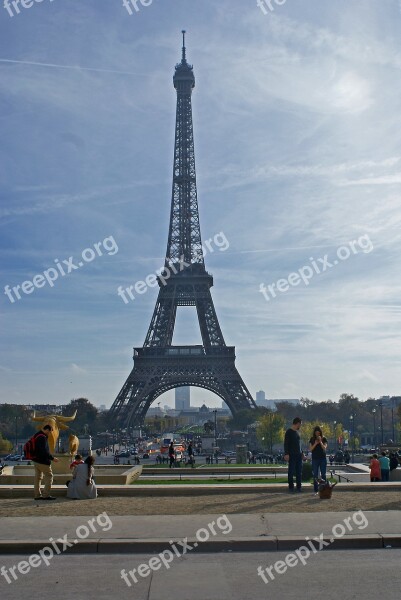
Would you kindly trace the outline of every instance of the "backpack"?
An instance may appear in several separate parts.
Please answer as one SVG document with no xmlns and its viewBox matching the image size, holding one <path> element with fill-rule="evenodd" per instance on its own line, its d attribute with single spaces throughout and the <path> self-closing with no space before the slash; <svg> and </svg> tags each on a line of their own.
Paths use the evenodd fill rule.
<svg viewBox="0 0 401 600">
<path fill-rule="evenodd" d="M 42 436 L 46 435 L 42 433 L 37 433 L 29 439 L 25 444 L 23 448 L 24 454 L 26 460 L 35 460 L 36 456 L 36 440 L 39 436 L 44 435 Z"/>
</svg>

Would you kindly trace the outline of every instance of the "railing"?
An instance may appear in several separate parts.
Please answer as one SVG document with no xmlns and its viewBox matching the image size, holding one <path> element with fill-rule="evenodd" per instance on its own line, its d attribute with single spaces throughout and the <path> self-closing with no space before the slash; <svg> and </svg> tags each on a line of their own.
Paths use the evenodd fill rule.
<svg viewBox="0 0 401 600">
<path fill-rule="evenodd" d="M 203 346 L 199 345 L 193 346 L 180 346 L 158 347 L 146 347 L 134 348 L 134 357 L 188 357 L 211 356 L 209 355 L 218 356 L 235 356 L 235 347 L 221 346 L 213 346 L 207 349 Z"/>
<path fill-rule="evenodd" d="M 345 475 L 337 473 L 333 470 L 330 472 L 332 478 L 337 477 L 338 477 L 338 482 L 340 483 L 342 478 L 343 479 L 348 483 L 352 483 L 354 482 L 345 476 Z"/>
</svg>

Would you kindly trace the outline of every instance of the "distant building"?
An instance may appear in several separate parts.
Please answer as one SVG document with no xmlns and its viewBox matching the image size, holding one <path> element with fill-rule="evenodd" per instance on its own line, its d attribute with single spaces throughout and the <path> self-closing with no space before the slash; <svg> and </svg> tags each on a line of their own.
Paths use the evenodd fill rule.
<svg viewBox="0 0 401 600">
<path fill-rule="evenodd" d="M 164 410 L 159 407 L 161 406 L 155 406 L 157 407 L 152 407 L 148 409 L 147 414 L 147 416 L 164 416 L 165 412 Z"/>
<path fill-rule="evenodd" d="M 265 406 L 266 398 L 265 393 L 263 390 L 259 390 L 261 391 L 256 392 L 256 395 L 255 400 L 257 405 L 260 406 Z"/>
<path fill-rule="evenodd" d="M 381 396 L 377 401 L 378 403 L 382 403 L 383 407 L 388 408 L 394 408 L 398 407 L 401 403 L 401 397 L 393 396 L 392 397 L 388 396 Z"/>
<path fill-rule="evenodd" d="M 102 404 L 99 407 L 99 411 L 103 412 L 107 410 L 106 407 L 106 405 Z"/>
<path fill-rule="evenodd" d="M 183 386 L 181 387 L 175 388 L 175 410 L 184 410 L 190 408 L 190 386 Z"/>
<path fill-rule="evenodd" d="M 40 413 L 51 414 L 61 415 L 63 414 L 63 410 L 67 408 L 67 405 L 61 405 L 41 404 L 37 404 L 33 405 L 25 405 L 25 408 L 29 410 L 35 411 Z"/>
</svg>

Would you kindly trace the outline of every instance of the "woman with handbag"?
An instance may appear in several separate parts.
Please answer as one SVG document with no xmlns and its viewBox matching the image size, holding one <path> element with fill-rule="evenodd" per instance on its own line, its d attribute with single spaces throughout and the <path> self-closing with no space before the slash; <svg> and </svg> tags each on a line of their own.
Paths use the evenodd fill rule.
<svg viewBox="0 0 401 600">
<path fill-rule="evenodd" d="M 319 485 L 318 481 L 319 477 L 319 470 L 320 472 L 320 478 L 326 482 L 326 473 L 327 463 L 326 452 L 328 443 L 326 438 L 324 437 L 320 426 L 316 426 L 313 431 L 313 434 L 310 440 L 310 450 L 312 454 L 312 467 L 314 483 L 314 491 L 316 495 L 319 489 Z"/>
</svg>

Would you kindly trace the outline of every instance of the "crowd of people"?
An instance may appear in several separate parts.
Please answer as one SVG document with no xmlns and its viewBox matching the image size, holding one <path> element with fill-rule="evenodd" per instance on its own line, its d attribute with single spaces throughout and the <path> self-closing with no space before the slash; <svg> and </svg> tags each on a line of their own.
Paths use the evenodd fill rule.
<svg viewBox="0 0 401 600">
<path fill-rule="evenodd" d="M 288 489 L 290 493 L 302 491 L 302 466 L 307 457 L 301 448 L 301 441 L 299 430 L 302 424 L 302 420 L 297 416 L 293 421 L 292 426 L 285 432 L 284 447 L 284 460 L 288 462 Z M 319 485 L 319 481 L 327 482 L 327 477 L 326 473 L 327 467 L 327 454 L 328 442 L 322 431 L 321 427 L 316 426 L 309 441 L 309 451 L 311 452 L 312 472 L 314 488 L 314 493 L 318 495 Z M 370 461 L 370 478 L 371 482 L 382 481 L 389 481 L 390 477 L 390 472 L 398 467 L 401 462 L 401 457 L 398 452 L 391 452 L 389 456 L 387 452 L 383 450 L 379 458 L 377 454 L 374 453 Z M 350 457 L 348 452 L 339 451 L 334 455 L 330 455 L 329 459 L 331 464 L 335 461 L 349 463 Z"/>
<path fill-rule="evenodd" d="M 383 481 L 385 482 L 390 480 L 390 472 L 397 468 L 401 462 L 399 452 L 391 452 L 389 455 L 386 451 L 382 451 L 380 457 L 376 453 L 372 455 L 370 462 L 370 478 L 371 482 Z"/>
<path fill-rule="evenodd" d="M 291 426 L 285 433 L 284 444 L 284 455 L 271 456 L 267 454 L 248 451 L 248 460 L 249 464 L 268 462 L 288 462 L 288 492 L 302 492 L 302 469 L 308 453 L 302 451 L 299 431 L 302 424 L 301 418 L 295 417 Z M 31 438 L 35 448 L 35 456 L 32 460 L 34 467 L 34 500 L 56 500 L 51 494 L 51 488 L 53 481 L 52 462 L 58 462 L 57 458 L 50 453 L 48 438 L 52 430 L 51 425 L 46 425 Z M 95 499 L 97 495 L 94 466 L 95 459 L 91 454 L 84 460 L 80 454 L 76 454 L 74 460 L 70 466 L 72 477 L 66 484 L 68 488 L 67 493 L 67 498 L 74 499 Z M 320 426 L 315 426 L 309 442 L 309 450 L 311 457 L 314 494 L 318 494 L 319 482 L 327 482 L 327 454 L 328 442 Z M 383 450 L 379 456 L 375 452 L 370 459 L 370 482 L 377 482 L 381 481 L 386 482 L 390 480 L 390 473 L 401 464 L 401 457 L 398 451 L 388 452 Z M 177 451 L 172 440 L 169 446 L 167 456 L 157 455 L 156 463 L 168 463 L 171 469 L 183 460 L 186 465 L 195 466 L 195 453 L 191 442 L 187 445 L 185 456 L 177 457 Z M 330 465 L 334 460 L 348 462 L 350 458 L 346 451 L 341 455 L 342 460 L 338 460 L 338 454 L 329 456 Z M 208 465 L 213 461 L 213 454 L 206 457 Z M 218 452 L 215 456 L 216 464 L 218 461 Z"/>
</svg>

